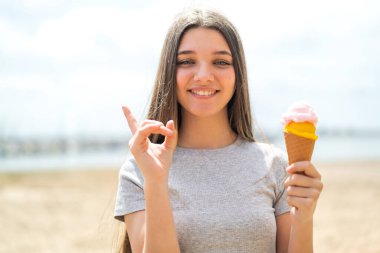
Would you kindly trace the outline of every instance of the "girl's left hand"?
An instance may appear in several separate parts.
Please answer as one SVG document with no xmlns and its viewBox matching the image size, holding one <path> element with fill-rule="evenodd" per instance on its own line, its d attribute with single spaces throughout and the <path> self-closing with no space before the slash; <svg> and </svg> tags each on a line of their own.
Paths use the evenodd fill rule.
<svg viewBox="0 0 380 253">
<path fill-rule="evenodd" d="M 288 199 L 288 204 L 292 207 L 291 212 L 291 217 L 292 223 L 297 223 L 301 224 L 303 223 L 312 221 L 314 212 L 316 207 L 319 196 L 323 188 L 323 185 L 321 181 L 321 175 L 310 161 L 303 161 L 294 163 L 287 167 L 287 171 L 290 175 L 286 180 L 284 185 L 287 191 Z"/>
</svg>

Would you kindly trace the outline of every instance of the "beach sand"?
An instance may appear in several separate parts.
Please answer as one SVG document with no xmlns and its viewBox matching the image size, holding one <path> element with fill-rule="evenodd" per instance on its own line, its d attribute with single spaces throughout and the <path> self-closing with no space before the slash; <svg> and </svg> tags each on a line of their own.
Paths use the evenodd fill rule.
<svg viewBox="0 0 380 253">
<path fill-rule="evenodd" d="M 106 169 L 49 172 L 11 173 L 0 174 L 0 252 L 15 253 L 24 252 L 53 253 L 68 252 L 72 253 L 95 252 L 111 252 L 121 225 L 112 218 L 118 171 L 110 168 Z M 316 164 L 323 176 L 324 188 L 315 214 L 314 227 L 314 247 L 316 253 L 348 253 L 352 252 L 363 253 L 380 253 L 380 218 L 379 214 L 380 206 L 380 162 L 347 163 L 322 163 Z"/>
</svg>

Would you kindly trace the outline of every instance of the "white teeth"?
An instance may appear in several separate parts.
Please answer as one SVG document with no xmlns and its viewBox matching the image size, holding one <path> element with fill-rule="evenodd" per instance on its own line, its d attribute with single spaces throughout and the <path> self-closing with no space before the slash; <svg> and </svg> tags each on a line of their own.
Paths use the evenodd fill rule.
<svg viewBox="0 0 380 253">
<path fill-rule="evenodd" d="M 213 95 L 216 91 L 212 91 L 200 90 L 191 90 L 192 93 L 200 96 L 209 96 Z"/>
</svg>

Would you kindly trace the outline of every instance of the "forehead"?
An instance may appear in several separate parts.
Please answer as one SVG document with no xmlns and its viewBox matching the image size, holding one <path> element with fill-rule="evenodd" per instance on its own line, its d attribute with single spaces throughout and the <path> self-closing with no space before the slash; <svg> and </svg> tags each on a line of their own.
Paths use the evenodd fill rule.
<svg viewBox="0 0 380 253">
<path fill-rule="evenodd" d="M 185 32 L 180 42 L 179 49 L 178 51 L 184 50 L 201 51 L 206 50 L 219 51 L 223 50 L 229 52 L 230 50 L 226 40 L 222 34 L 218 31 L 214 29 L 201 27 L 191 28 Z"/>
</svg>

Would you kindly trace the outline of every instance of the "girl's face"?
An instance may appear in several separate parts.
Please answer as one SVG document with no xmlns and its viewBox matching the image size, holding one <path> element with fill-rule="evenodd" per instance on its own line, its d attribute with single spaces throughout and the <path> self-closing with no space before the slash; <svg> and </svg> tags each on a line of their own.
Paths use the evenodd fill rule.
<svg viewBox="0 0 380 253">
<path fill-rule="evenodd" d="M 235 83 L 235 74 L 232 62 L 232 56 L 228 45 L 223 36 L 216 30 L 205 28 L 192 28 L 186 32 L 183 36 L 179 46 L 177 59 L 176 78 L 176 92 L 178 101 L 182 108 L 183 113 L 191 113 L 193 116 L 204 117 L 214 116 L 221 113 L 225 113 L 227 109 L 227 104 L 233 95 Z"/>
</svg>

